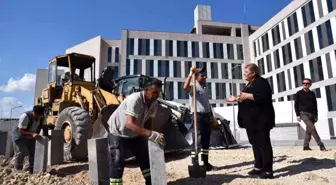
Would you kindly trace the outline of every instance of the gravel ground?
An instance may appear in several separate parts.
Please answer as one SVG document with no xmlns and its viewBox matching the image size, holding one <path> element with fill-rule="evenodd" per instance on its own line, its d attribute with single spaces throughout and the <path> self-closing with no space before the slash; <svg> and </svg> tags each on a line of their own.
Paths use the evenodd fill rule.
<svg viewBox="0 0 336 185">
<path fill-rule="evenodd" d="M 302 151 L 302 147 L 274 147 L 274 165 L 275 179 L 271 180 L 262 180 L 247 177 L 247 172 L 253 168 L 253 158 L 251 148 L 226 150 L 214 150 L 210 151 L 210 162 L 219 168 L 216 171 L 208 172 L 206 179 L 192 179 L 188 178 L 188 166 L 190 162 L 190 158 L 185 154 L 181 154 L 177 157 L 168 156 L 166 165 L 168 184 L 173 185 L 182 185 L 191 184 L 195 185 L 204 184 L 214 185 L 227 184 L 244 184 L 261 185 L 265 184 L 274 185 L 290 184 L 301 185 L 315 185 L 336 184 L 336 179 L 335 154 L 336 148 L 332 148 L 328 151 L 322 152 L 315 146 L 313 151 Z M 77 163 L 65 164 L 51 167 L 48 173 L 34 175 L 30 175 L 26 172 L 15 172 L 7 165 L 8 161 L 1 162 L 4 159 L 0 157 L 1 168 L 0 169 L 0 184 L 37 184 L 66 184 L 64 185 L 90 184 L 87 171 L 88 167 L 87 163 Z M 130 163 L 125 170 L 123 179 L 125 185 L 136 185 L 143 184 L 144 181 L 140 171 L 134 164 Z"/>
</svg>

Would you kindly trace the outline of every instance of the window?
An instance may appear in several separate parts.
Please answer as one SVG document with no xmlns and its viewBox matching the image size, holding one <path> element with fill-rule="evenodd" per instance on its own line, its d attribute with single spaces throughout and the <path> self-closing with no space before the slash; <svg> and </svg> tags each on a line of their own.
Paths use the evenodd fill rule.
<svg viewBox="0 0 336 185">
<path fill-rule="evenodd" d="M 292 58 L 291 49 L 290 43 L 287 44 L 282 47 L 282 49 L 284 65 L 286 65 L 292 62 Z"/>
<path fill-rule="evenodd" d="M 278 102 L 283 102 L 284 101 L 284 97 L 280 97 L 279 99 L 278 97 Z"/>
<path fill-rule="evenodd" d="M 215 43 L 213 44 L 214 54 L 214 58 L 218 59 L 222 59 L 224 58 L 223 49 L 223 44 L 221 43 Z"/>
<path fill-rule="evenodd" d="M 287 18 L 288 27 L 289 35 L 290 36 L 291 36 L 296 33 L 298 32 L 298 28 L 297 15 L 295 11 L 292 15 Z"/>
<path fill-rule="evenodd" d="M 280 68 L 280 61 L 279 54 L 279 50 L 275 50 L 273 53 L 274 57 L 274 63 L 275 69 Z"/>
<path fill-rule="evenodd" d="M 336 9 L 336 1 L 334 0 L 327 0 L 328 13 L 329 13 Z"/>
<path fill-rule="evenodd" d="M 210 58 L 209 45 L 209 43 L 207 42 L 202 43 L 203 45 L 203 58 Z"/>
<path fill-rule="evenodd" d="M 226 97 L 226 84 L 224 83 L 216 83 L 216 99 L 225 99 Z"/>
<path fill-rule="evenodd" d="M 142 74 L 142 61 L 138 59 L 134 59 L 134 73 L 132 74 Z"/>
<path fill-rule="evenodd" d="M 146 75 L 150 76 L 154 76 L 154 61 L 152 60 L 146 60 Z"/>
<path fill-rule="evenodd" d="M 230 94 L 233 95 L 237 95 L 237 85 L 235 82 L 234 84 L 230 83 Z"/>
<path fill-rule="evenodd" d="M 234 60 L 234 53 L 233 44 L 227 44 L 227 47 L 228 59 L 230 59 Z"/>
<path fill-rule="evenodd" d="M 221 69 L 222 75 L 222 79 L 228 79 L 229 78 L 228 71 L 228 63 L 221 63 Z"/>
<path fill-rule="evenodd" d="M 273 78 L 271 75 L 268 79 L 267 77 L 267 80 L 272 90 L 272 94 L 274 94 L 274 89 L 273 91 L 274 87 L 273 82 Z"/>
<path fill-rule="evenodd" d="M 119 61 L 119 56 L 120 58 L 119 53 L 119 47 L 116 47 L 115 50 L 115 63 L 118 63 Z"/>
<path fill-rule="evenodd" d="M 218 63 L 211 62 L 211 78 L 216 78 L 214 79 L 218 78 Z"/>
<path fill-rule="evenodd" d="M 315 93 L 316 97 L 317 98 L 321 98 L 321 95 L 320 88 L 316 88 L 318 89 L 313 89 L 311 90 Z"/>
<path fill-rule="evenodd" d="M 328 111 L 336 111 L 336 84 L 332 84 L 334 85 L 330 85 L 325 87 L 326 89 L 327 103 L 328 107 Z"/>
<path fill-rule="evenodd" d="M 241 37 L 241 28 L 236 28 L 236 37 Z"/>
<path fill-rule="evenodd" d="M 135 39 L 132 38 L 128 39 L 128 55 L 134 55 L 134 40 Z"/>
<path fill-rule="evenodd" d="M 302 82 L 305 77 L 304 73 L 304 69 L 303 64 L 299 64 L 301 65 L 296 66 L 292 69 L 294 69 L 294 71 L 295 87 L 298 87 L 302 85 Z"/>
<path fill-rule="evenodd" d="M 271 72 L 272 71 L 272 67 L 271 54 L 270 54 L 266 56 L 267 64 L 267 72 Z"/>
<path fill-rule="evenodd" d="M 321 57 L 318 57 L 314 59 L 309 61 L 310 70 L 311 78 L 313 82 L 316 82 L 324 80 L 322 65 L 321 61 Z"/>
<path fill-rule="evenodd" d="M 239 44 L 237 44 L 237 52 L 238 60 L 244 60 L 243 45 Z"/>
<path fill-rule="evenodd" d="M 257 57 L 256 43 L 257 42 L 253 42 L 254 52 L 254 56 Z"/>
<path fill-rule="evenodd" d="M 167 88 L 165 91 L 166 91 L 166 95 L 168 95 L 170 96 L 166 98 L 169 100 L 174 100 L 175 96 L 174 98 L 174 82 L 167 82 L 168 87 Z"/>
<path fill-rule="evenodd" d="M 130 59 L 127 59 L 126 62 L 126 75 L 130 75 Z"/>
<path fill-rule="evenodd" d="M 280 72 L 282 73 L 279 73 L 275 76 L 277 76 L 278 87 L 278 91 L 279 93 L 285 91 L 286 91 L 285 75 L 284 72 Z"/>
<path fill-rule="evenodd" d="M 150 54 L 150 39 L 138 39 L 138 55 L 142 55 L 149 56 Z"/>
<path fill-rule="evenodd" d="M 306 4 L 306 5 L 301 8 L 302 12 L 302 16 L 304 24 L 304 27 L 306 27 L 312 23 L 315 22 L 315 18 L 313 6 L 313 2 L 312 1 L 308 1 L 310 2 Z"/>
<path fill-rule="evenodd" d="M 327 78 L 332 78 L 333 77 L 332 68 L 331 64 L 330 53 L 328 53 L 324 56 L 326 56 L 326 61 L 328 73 Z"/>
<path fill-rule="evenodd" d="M 331 28 L 330 20 L 329 20 L 324 23 L 318 26 L 317 28 L 319 43 L 320 49 L 322 49 L 333 44 L 334 43 L 333 38 L 333 36 Z"/>
<path fill-rule="evenodd" d="M 177 41 L 177 56 L 180 57 L 188 57 L 188 42 L 186 41 Z"/>
<path fill-rule="evenodd" d="M 244 83 L 240 83 L 239 87 L 240 85 L 240 91 L 244 91 L 243 90 L 246 86 L 246 84 Z"/>
<path fill-rule="evenodd" d="M 165 47 L 166 45 L 166 56 L 173 56 L 173 41 L 171 40 L 166 40 Z"/>
<path fill-rule="evenodd" d="M 116 79 L 119 77 L 119 73 L 118 66 L 114 66 L 113 69 L 114 74 L 113 72 L 113 78 Z"/>
<path fill-rule="evenodd" d="M 57 68 L 56 66 L 56 62 L 53 62 L 49 64 L 48 80 L 48 83 L 52 83 L 56 81 L 56 72 Z"/>
<path fill-rule="evenodd" d="M 301 42 L 301 38 L 299 37 L 295 39 L 294 42 L 296 57 L 297 60 L 303 57 L 302 46 Z"/>
<path fill-rule="evenodd" d="M 169 77 L 169 61 L 163 60 L 159 60 L 158 63 L 158 77 Z"/>
<path fill-rule="evenodd" d="M 195 57 L 193 58 L 198 57 L 199 57 L 199 43 L 197 42 L 192 42 L 192 57 Z"/>
<path fill-rule="evenodd" d="M 315 52 L 315 50 L 313 38 L 312 31 L 310 31 L 304 35 L 306 43 L 306 47 L 307 53 L 308 55 Z"/>
<path fill-rule="evenodd" d="M 184 62 L 185 66 L 185 77 L 187 78 L 190 72 L 190 68 L 192 67 L 192 62 L 190 61 L 186 61 Z"/>
<path fill-rule="evenodd" d="M 155 39 L 154 42 L 154 56 L 162 56 L 162 41 L 160 40 Z"/>
<path fill-rule="evenodd" d="M 269 48 L 269 44 L 268 33 L 266 33 L 266 34 L 262 36 L 262 42 L 263 52 L 267 51 Z"/>
<path fill-rule="evenodd" d="M 178 82 L 178 99 L 188 99 L 188 95 L 184 89 L 183 88 L 184 82 Z"/>
<path fill-rule="evenodd" d="M 181 77 L 181 65 L 180 61 L 174 61 L 173 63 L 174 67 L 173 65 L 174 71 L 174 77 Z"/>
<path fill-rule="evenodd" d="M 232 62 L 232 78 L 235 79 L 242 79 L 242 71 L 241 64 L 233 64 Z"/>
<path fill-rule="evenodd" d="M 280 33 L 279 25 L 278 25 L 272 29 L 273 46 L 275 46 L 281 42 Z"/>
<path fill-rule="evenodd" d="M 290 69 L 288 69 L 287 72 L 287 77 L 289 88 L 288 86 L 289 90 L 293 88 L 292 87 L 291 74 Z"/>
<path fill-rule="evenodd" d="M 108 61 L 106 62 L 111 63 L 112 61 L 112 47 L 108 47 L 108 53 L 107 58 L 108 56 Z"/>
<path fill-rule="evenodd" d="M 264 75 L 265 73 L 264 60 L 263 58 L 262 58 L 258 60 L 258 66 L 260 70 L 261 75 Z"/>
<path fill-rule="evenodd" d="M 207 91 L 208 89 L 208 93 L 209 99 L 212 99 L 212 89 L 211 85 L 213 85 L 211 83 L 207 83 L 206 86 Z"/>
</svg>

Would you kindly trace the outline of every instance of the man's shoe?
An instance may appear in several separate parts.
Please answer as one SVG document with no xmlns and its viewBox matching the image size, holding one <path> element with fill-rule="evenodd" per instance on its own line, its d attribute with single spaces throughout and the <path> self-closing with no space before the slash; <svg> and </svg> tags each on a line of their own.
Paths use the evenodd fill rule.
<svg viewBox="0 0 336 185">
<path fill-rule="evenodd" d="M 303 150 L 308 151 L 312 150 L 309 146 L 305 146 L 304 145 Z"/>
<path fill-rule="evenodd" d="M 257 176 L 261 179 L 273 179 L 274 178 L 273 173 L 274 172 L 263 172 L 259 175 Z"/>
<path fill-rule="evenodd" d="M 254 169 L 248 172 L 249 177 L 250 176 L 260 175 L 262 172 L 262 170 L 258 170 Z"/>
<path fill-rule="evenodd" d="M 319 146 L 321 151 L 326 151 L 326 149 L 323 143 L 322 142 Z"/>
<path fill-rule="evenodd" d="M 207 163 L 206 165 L 205 163 L 206 169 L 206 171 L 212 171 L 214 168 L 214 166 L 209 163 Z"/>
</svg>

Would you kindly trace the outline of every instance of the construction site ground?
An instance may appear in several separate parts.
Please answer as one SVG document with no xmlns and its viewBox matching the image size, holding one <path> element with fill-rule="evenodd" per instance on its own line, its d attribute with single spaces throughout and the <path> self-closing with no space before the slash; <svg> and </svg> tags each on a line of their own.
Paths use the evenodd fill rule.
<svg viewBox="0 0 336 185">
<path fill-rule="evenodd" d="M 335 147 L 323 152 L 316 147 L 312 147 L 314 151 L 303 151 L 301 147 L 274 147 L 274 171 L 275 179 L 269 180 L 264 180 L 252 178 L 247 176 L 247 172 L 253 168 L 253 155 L 251 147 L 245 147 L 245 148 L 225 150 L 210 150 L 210 162 L 219 169 L 215 171 L 208 172 L 206 179 L 192 179 L 188 177 L 188 166 L 191 162 L 187 152 L 166 155 L 166 161 L 167 179 L 169 185 L 185 185 L 190 184 L 194 185 L 205 184 L 210 185 L 233 184 L 240 184 L 245 185 L 250 184 L 255 185 L 259 184 L 270 185 L 285 185 L 289 184 L 294 185 L 313 185 L 336 184 Z M 0 171 L 0 184 L 4 184 L 8 185 L 13 184 L 25 185 L 59 184 L 70 185 L 85 184 L 90 184 L 88 173 L 88 163 L 70 163 L 49 167 L 48 172 L 41 174 L 37 174 L 31 175 L 26 172 L 16 172 L 8 166 L 8 161 L 4 157 L 0 157 L 1 164 Z M 140 185 L 145 183 L 140 171 L 137 167 L 135 161 L 130 161 L 125 169 L 123 179 L 125 185 Z"/>
</svg>

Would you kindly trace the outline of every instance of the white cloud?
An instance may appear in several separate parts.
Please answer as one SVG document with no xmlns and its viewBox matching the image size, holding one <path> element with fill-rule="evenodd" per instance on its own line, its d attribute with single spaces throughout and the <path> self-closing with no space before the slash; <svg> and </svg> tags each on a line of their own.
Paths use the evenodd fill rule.
<svg viewBox="0 0 336 185">
<path fill-rule="evenodd" d="M 2 113 L 2 115 L 0 115 L 3 118 L 9 118 L 10 116 L 10 112 L 11 108 L 22 106 L 24 105 L 16 98 L 12 97 L 2 97 L 4 98 L 0 99 L 0 110 Z M 12 114 L 13 114 L 12 117 L 16 117 L 23 112 L 22 111 L 22 110 L 26 110 L 22 107 L 21 108 L 15 109 L 13 109 Z"/>
<path fill-rule="evenodd" d="M 31 91 L 34 89 L 35 85 L 35 78 L 36 78 L 35 74 L 27 73 L 20 79 L 21 78 L 13 79 L 15 78 L 10 78 L 7 83 L 8 84 L 2 85 L 0 87 L 0 92 L 26 92 Z"/>
</svg>

